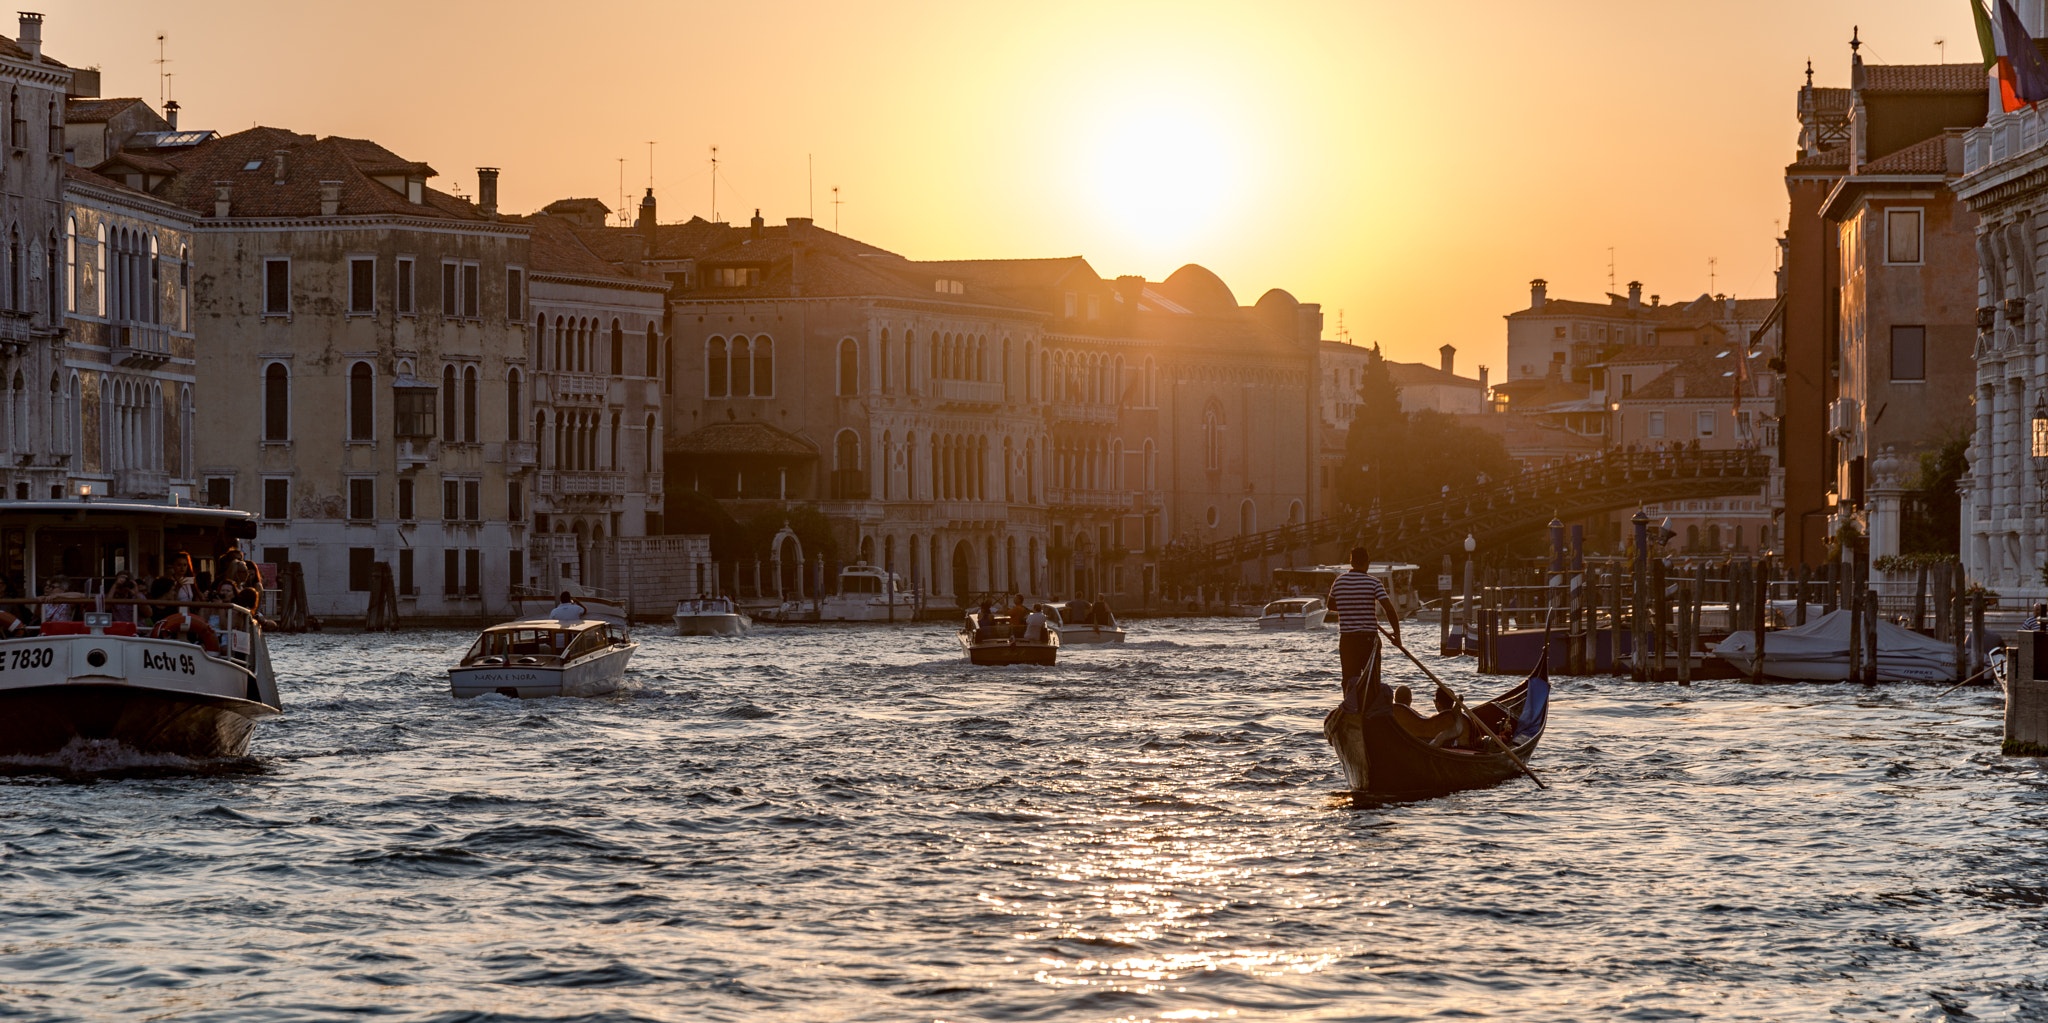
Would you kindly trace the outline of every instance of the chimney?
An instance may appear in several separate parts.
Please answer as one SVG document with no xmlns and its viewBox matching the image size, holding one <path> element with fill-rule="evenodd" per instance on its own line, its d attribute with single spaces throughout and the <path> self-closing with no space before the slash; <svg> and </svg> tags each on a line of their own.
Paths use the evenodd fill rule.
<svg viewBox="0 0 2048 1023">
<path fill-rule="evenodd" d="M 173 131 L 177 130 L 178 123 L 179 103 L 174 100 L 167 100 L 164 105 L 164 117 L 169 127 Z"/>
<path fill-rule="evenodd" d="M 1660 302 L 1660 296 L 1653 294 L 1650 303 L 1653 308 L 1658 307 Z"/>
<path fill-rule="evenodd" d="M 320 181 L 320 196 L 321 216 L 328 217 L 337 215 L 340 203 L 340 198 L 343 182 L 339 181 Z"/>
<path fill-rule="evenodd" d="M 19 13 L 19 22 L 18 43 L 30 56 L 31 60 L 39 60 L 41 56 L 41 27 L 43 19 L 43 14 L 23 11 Z"/>
<path fill-rule="evenodd" d="M 1631 281 L 1628 285 L 1628 308 L 1632 311 L 1641 309 L 1642 285 L 1639 281 Z"/>
<path fill-rule="evenodd" d="M 638 218 L 635 223 L 642 239 L 643 259 L 653 259 L 656 250 L 657 204 L 652 187 L 649 186 L 640 204 Z"/>
<path fill-rule="evenodd" d="M 1530 281 L 1531 289 L 1531 310 L 1541 310 L 1547 302 L 1547 282 L 1541 278 Z"/>
<path fill-rule="evenodd" d="M 1478 380 L 1482 396 L 1486 393 L 1488 386 L 1489 371 L 1487 366 L 1481 364 L 1478 368 Z"/>
<path fill-rule="evenodd" d="M 499 169 L 494 167 L 478 167 L 476 171 L 478 184 L 478 205 L 487 218 L 496 220 L 498 211 L 498 187 Z"/>
<path fill-rule="evenodd" d="M 215 197 L 214 218 L 226 218 L 230 216 L 232 183 L 228 181 L 216 181 L 214 185 Z"/>
<path fill-rule="evenodd" d="M 1440 347 L 1440 369 L 1447 375 L 1454 375 L 1454 359 L 1456 350 L 1454 346 L 1448 343 Z"/>
<path fill-rule="evenodd" d="M 280 149 L 274 151 L 273 171 L 274 175 L 274 183 L 280 184 L 284 182 L 286 175 L 288 150 Z"/>
<path fill-rule="evenodd" d="M 751 230 L 751 238 L 754 240 L 760 240 L 763 236 L 765 222 L 757 207 L 750 222 Z"/>
</svg>

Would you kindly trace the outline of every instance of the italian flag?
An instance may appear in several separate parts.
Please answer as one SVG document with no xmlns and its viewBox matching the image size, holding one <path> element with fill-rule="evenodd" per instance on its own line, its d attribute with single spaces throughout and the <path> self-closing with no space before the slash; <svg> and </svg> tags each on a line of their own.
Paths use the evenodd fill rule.
<svg viewBox="0 0 2048 1023">
<path fill-rule="evenodd" d="M 2048 99 L 2048 67 L 2009 0 L 1995 0 L 1998 15 L 1994 19 L 1977 0 L 1969 0 L 1984 64 L 2004 111 L 2013 112 L 2026 105 Z"/>
</svg>

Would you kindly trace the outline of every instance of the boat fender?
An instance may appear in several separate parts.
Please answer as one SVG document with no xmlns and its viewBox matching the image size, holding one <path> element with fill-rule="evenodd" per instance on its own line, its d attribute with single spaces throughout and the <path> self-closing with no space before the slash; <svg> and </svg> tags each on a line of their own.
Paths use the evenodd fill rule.
<svg viewBox="0 0 2048 1023">
<path fill-rule="evenodd" d="M 209 653 L 217 653 L 219 649 L 218 634 L 205 620 L 195 615 L 181 613 L 171 615 L 159 623 L 151 633 L 154 638 L 183 638 L 187 641 L 196 643 Z"/>
</svg>

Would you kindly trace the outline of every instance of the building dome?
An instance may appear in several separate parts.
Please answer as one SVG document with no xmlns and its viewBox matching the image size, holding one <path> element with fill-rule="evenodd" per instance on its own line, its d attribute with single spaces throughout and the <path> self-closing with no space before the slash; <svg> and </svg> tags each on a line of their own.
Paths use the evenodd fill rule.
<svg viewBox="0 0 2048 1023">
<path fill-rule="evenodd" d="M 1190 263 L 1179 268 L 1160 285 L 1159 290 L 1178 304 L 1199 313 L 1211 315 L 1235 314 L 1239 305 L 1228 286 L 1212 272 L 1197 264 Z"/>
</svg>

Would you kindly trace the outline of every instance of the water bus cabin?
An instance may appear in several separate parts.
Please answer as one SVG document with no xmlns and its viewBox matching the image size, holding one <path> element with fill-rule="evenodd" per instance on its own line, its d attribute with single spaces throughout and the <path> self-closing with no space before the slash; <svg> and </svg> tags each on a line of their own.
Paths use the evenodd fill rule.
<svg viewBox="0 0 2048 1023">
<path fill-rule="evenodd" d="M 494 693 L 514 698 L 581 697 L 604 695 L 616 690 L 639 643 L 631 640 L 623 624 L 593 619 L 566 623 L 553 619 L 535 619 L 502 624 L 486 628 L 450 674 L 451 693 L 458 698 Z"/>
<path fill-rule="evenodd" d="M 281 705 L 260 620 L 249 609 L 187 591 L 152 600 L 124 580 L 173 575 L 173 565 L 210 564 L 218 553 L 256 534 L 252 517 L 245 512 L 172 503 L 80 499 L 0 502 L 0 553 L 8 594 L 0 599 L 0 755 L 48 755 L 79 741 L 112 741 L 137 751 L 199 757 L 244 756 L 256 720 L 281 712 Z"/>
</svg>

